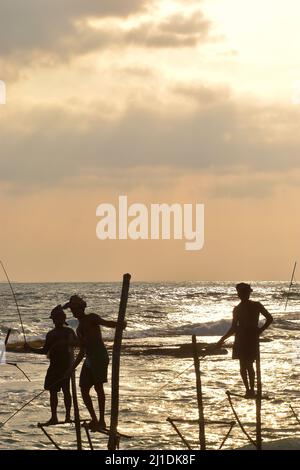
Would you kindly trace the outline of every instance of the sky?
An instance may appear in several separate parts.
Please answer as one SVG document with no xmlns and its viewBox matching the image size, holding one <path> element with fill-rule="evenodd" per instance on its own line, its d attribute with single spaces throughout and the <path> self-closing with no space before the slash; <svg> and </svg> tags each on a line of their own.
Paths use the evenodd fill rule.
<svg viewBox="0 0 300 470">
<path fill-rule="evenodd" d="M 0 106 L 0 256 L 14 280 L 27 282 L 66 281 L 119 281 L 124 272 L 130 272 L 135 281 L 240 280 L 287 280 L 300 253 L 298 207 L 300 192 L 300 135 L 299 131 L 300 105 L 299 2 L 295 0 L 270 0 L 246 2 L 235 0 L 66 0 L 0 0 L 0 79 L 7 84 L 6 104 Z M 185 252 L 183 240 L 99 240 L 96 236 L 96 208 L 101 203 L 117 204 L 119 195 L 127 195 L 129 204 L 138 202 L 149 206 L 154 203 L 205 204 L 205 245 L 201 251 Z"/>
</svg>

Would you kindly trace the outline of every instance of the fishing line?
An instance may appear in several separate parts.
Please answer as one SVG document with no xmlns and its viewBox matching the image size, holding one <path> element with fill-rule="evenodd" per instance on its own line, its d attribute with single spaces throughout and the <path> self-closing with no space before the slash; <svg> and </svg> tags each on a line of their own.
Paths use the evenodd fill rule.
<svg viewBox="0 0 300 470">
<path fill-rule="evenodd" d="M 2 261 L 0 259 L 0 263 L 4 272 L 11 290 L 16 306 L 20 322 L 25 343 L 27 342 L 25 332 L 21 315 L 19 307 L 14 290 L 10 281 L 9 277 Z"/>
<path fill-rule="evenodd" d="M 20 412 L 27 406 L 32 403 L 35 399 L 39 398 L 42 394 L 46 392 L 46 390 L 44 389 L 24 404 L 4 421 L 5 422 L 0 423 L 0 428 L 1 428 L 15 416 Z M 64 378 L 68 378 L 69 376 L 65 377 L 63 377 L 51 384 L 49 388 L 51 387 L 51 388 L 55 385 L 61 382 Z"/>
</svg>

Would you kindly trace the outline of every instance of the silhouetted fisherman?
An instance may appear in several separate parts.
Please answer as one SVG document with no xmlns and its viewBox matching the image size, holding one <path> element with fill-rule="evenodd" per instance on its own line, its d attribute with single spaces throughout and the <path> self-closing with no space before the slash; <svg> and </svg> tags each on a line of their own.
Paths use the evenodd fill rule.
<svg viewBox="0 0 300 470">
<path fill-rule="evenodd" d="M 70 390 L 70 378 L 67 374 L 72 364 L 72 349 L 77 340 L 74 332 L 70 327 L 65 327 L 66 323 L 66 315 L 61 305 L 57 305 L 51 312 L 50 317 L 56 327 L 47 333 L 45 343 L 42 348 L 33 348 L 27 342 L 25 345 L 25 351 L 30 351 L 37 354 L 46 354 L 50 360 L 50 364 L 46 374 L 44 386 L 45 390 L 49 390 L 50 394 L 50 399 L 51 417 L 44 425 L 54 425 L 58 423 L 57 411 L 58 401 L 58 392 L 62 390 L 64 397 L 64 401 L 66 413 L 65 418 L 65 422 L 70 422 L 70 413 L 72 400 Z"/>
<path fill-rule="evenodd" d="M 245 283 L 240 283 L 236 285 L 237 294 L 241 301 L 233 310 L 233 318 L 231 327 L 223 337 L 216 343 L 215 347 L 220 347 L 225 340 L 235 334 L 235 340 L 233 346 L 233 359 L 239 359 L 240 363 L 240 371 L 242 379 L 246 389 L 245 398 L 255 398 L 255 373 L 253 364 L 257 357 L 259 349 L 259 337 L 262 332 L 268 328 L 273 321 L 273 317 L 260 302 L 250 301 L 250 296 L 252 289 L 250 285 Z M 259 316 L 261 313 L 266 319 L 263 326 L 259 328 Z"/>
<path fill-rule="evenodd" d="M 115 328 L 117 324 L 115 321 L 108 321 L 103 319 L 98 315 L 94 313 L 86 314 L 85 309 L 87 305 L 85 301 L 77 295 L 73 295 L 68 303 L 63 306 L 63 308 L 70 308 L 74 317 L 78 319 L 79 323 L 77 330 L 77 335 L 80 342 L 80 350 L 71 370 L 71 372 L 77 367 L 85 355 L 86 358 L 82 367 L 80 377 L 80 385 L 82 397 L 91 417 L 91 421 L 88 426 L 92 431 L 96 431 L 100 429 L 106 429 L 105 416 L 105 396 L 103 383 L 107 382 L 107 373 L 109 361 L 108 353 L 103 341 L 100 326 Z M 90 395 L 90 389 L 94 386 L 98 398 L 99 410 L 99 421 L 96 415 Z M 126 321 L 123 327 L 126 328 Z"/>
</svg>

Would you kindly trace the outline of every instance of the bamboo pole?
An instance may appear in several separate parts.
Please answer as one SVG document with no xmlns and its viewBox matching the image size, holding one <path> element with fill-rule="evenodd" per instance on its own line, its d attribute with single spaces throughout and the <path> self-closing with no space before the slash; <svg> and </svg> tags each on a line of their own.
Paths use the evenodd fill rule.
<svg viewBox="0 0 300 470">
<path fill-rule="evenodd" d="M 290 294 L 292 285 L 293 285 L 294 277 L 297 265 L 297 262 L 295 262 L 294 265 L 291 278 L 288 291 L 285 305 L 285 309 L 284 309 L 286 312 L 287 307 Z"/>
<path fill-rule="evenodd" d="M 261 423 L 261 414 L 262 392 L 261 372 L 260 361 L 260 355 L 259 340 L 258 343 L 258 348 L 256 362 L 256 367 L 257 385 L 256 406 L 256 444 L 257 450 L 262 450 L 262 444 Z"/>
<path fill-rule="evenodd" d="M 11 329 L 11 328 L 9 328 L 6 335 L 5 341 L 4 343 L 6 347 L 7 344 L 12 330 Z"/>
<path fill-rule="evenodd" d="M 90 448 L 90 450 L 94 450 L 93 444 L 91 439 L 90 432 L 88 426 L 88 425 L 85 421 L 83 425 L 83 426 L 85 430 L 88 441 Z"/>
<path fill-rule="evenodd" d="M 188 442 L 184 437 L 183 435 L 175 424 L 173 420 L 171 418 L 167 418 L 167 422 L 169 422 L 173 428 L 184 444 L 189 450 L 193 450 L 189 443 Z"/>
<path fill-rule="evenodd" d="M 11 331 L 11 329 L 8 329 L 4 342 L 3 349 L 1 349 L 0 361 L 0 365 L 1 363 L 2 365 L 3 357 L 5 358 L 6 348 L 6 346 L 8 342 Z"/>
<path fill-rule="evenodd" d="M 76 432 L 77 450 L 82 450 L 81 428 L 80 415 L 78 403 L 77 393 L 76 380 L 76 372 L 75 370 L 72 372 L 71 379 L 72 397 L 74 413 L 75 428 Z M 72 353 L 72 359 L 74 363 L 74 349 Z"/>
<path fill-rule="evenodd" d="M 200 450 L 206 450 L 205 431 L 204 411 L 203 406 L 202 387 L 201 382 L 200 361 L 198 356 L 197 345 L 196 335 L 192 335 L 192 339 L 193 355 L 196 379 L 197 399 L 198 404 L 199 422 L 199 436 Z"/>
<path fill-rule="evenodd" d="M 235 425 L 235 422 L 232 422 L 230 425 L 230 427 L 223 440 L 218 450 L 222 450 L 222 449 L 230 435 L 232 430 Z"/>
<path fill-rule="evenodd" d="M 120 362 L 121 348 L 122 344 L 123 326 L 125 319 L 128 296 L 131 276 L 129 273 L 123 275 L 123 282 L 117 324 L 116 328 L 113 348 L 112 367 L 112 381 L 111 404 L 111 412 L 110 427 L 108 445 L 108 450 L 116 450 L 118 447 L 120 437 L 117 432 L 119 409 L 119 382 Z"/>
<path fill-rule="evenodd" d="M 253 444 L 257 449 L 257 443 L 253 440 L 244 427 L 233 405 L 231 397 L 231 393 L 228 391 L 226 391 L 226 394 L 228 398 L 229 403 L 236 420 L 242 431 L 246 436 L 251 444 Z"/>
<path fill-rule="evenodd" d="M 42 430 L 45 435 L 49 440 L 55 447 L 58 450 L 62 450 L 59 446 L 50 435 L 44 428 L 41 424 L 37 426 Z"/>
<path fill-rule="evenodd" d="M 297 414 L 293 408 L 292 405 L 289 405 L 290 408 L 293 414 L 293 415 L 296 419 L 298 423 L 299 425 L 300 423 L 300 422 L 299 418 Z"/>
</svg>

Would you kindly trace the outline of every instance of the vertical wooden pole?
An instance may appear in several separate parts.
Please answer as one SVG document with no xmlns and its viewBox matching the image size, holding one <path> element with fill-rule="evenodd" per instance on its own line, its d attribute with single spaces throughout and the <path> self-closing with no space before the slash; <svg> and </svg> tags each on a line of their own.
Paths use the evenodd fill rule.
<svg viewBox="0 0 300 470">
<path fill-rule="evenodd" d="M 200 362 L 197 349 L 197 344 L 196 335 L 192 335 L 192 344 L 194 363 L 196 378 L 197 400 L 198 404 L 199 422 L 199 434 L 200 450 L 206 450 L 205 430 L 204 411 L 203 407 L 202 386 L 201 381 Z"/>
<path fill-rule="evenodd" d="M 81 428 L 80 417 L 77 394 L 76 379 L 76 371 L 74 371 L 71 376 L 72 399 L 73 401 L 74 417 L 76 434 L 77 446 L 77 450 L 82 450 Z M 74 362 L 74 349 L 72 355 L 72 359 Z"/>
<path fill-rule="evenodd" d="M 6 347 L 7 344 L 12 330 L 11 329 L 11 328 L 9 328 L 6 335 L 5 341 L 4 343 Z"/>
<path fill-rule="evenodd" d="M 123 330 L 123 325 L 125 318 L 128 297 L 131 275 L 129 274 L 124 274 L 123 279 L 122 291 L 120 300 L 119 311 L 113 347 L 112 366 L 112 381 L 111 404 L 111 415 L 109 436 L 108 445 L 108 450 L 115 450 L 118 446 L 118 436 L 117 432 L 119 409 L 119 382 L 120 360 L 122 340 Z"/>
<path fill-rule="evenodd" d="M 286 311 L 289 299 L 290 294 L 294 279 L 294 277 L 297 265 L 297 261 L 296 263 L 295 261 L 292 274 L 290 282 L 289 287 L 287 294 L 285 306 L 285 308 L 284 310 Z"/>
<path fill-rule="evenodd" d="M 261 414 L 262 392 L 261 372 L 260 361 L 260 356 L 259 339 L 258 342 L 258 349 L 256 361 L 256 368 L 257 386 L 256 407 L 256 444 L 257 450 L 262 450 L 262 444 L 261 423 Z"/>
<path fill-rule="evenodd" d="M 0 360 L 0 365 L 2 362 L 4 356 L 5 359 L 6 348 L 9 338 L 11 331 L 11 329 L 8 329 L 4 343 L 3 350 L 1 351 Z"/>
</svg>

